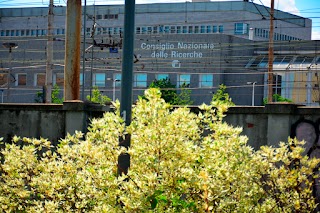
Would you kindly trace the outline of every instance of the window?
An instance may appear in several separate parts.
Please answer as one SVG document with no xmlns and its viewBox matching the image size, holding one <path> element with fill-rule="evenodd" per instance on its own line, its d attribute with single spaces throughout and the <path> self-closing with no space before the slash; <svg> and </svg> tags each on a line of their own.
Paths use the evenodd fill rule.
<svg viewBox="0 0 320 213">
<path fill-rule="evenodd" d="M 281 95 L 281 90 L 282 80 L 282 76 L 280 75 L 273 74 L 273 86 L 272 91 L 273 89 L 273 94 L 277 94 Z"/>
<path fill-rule="evenodd" d="M 147 27 L 142 27 L 141 30 L 142 28 L 141 33 L 143 34 L 147 34 Z"/>
<path fill-rule="evenodd" d="M 200 31 L 202 33 L 206 33 L 206 26 L 203 26 L 202 24 Z"/>
<path fill-rule="evenodd" d="M 105 87 L 105 82 L 106 84 L 105 79 L 106 81 L 105 77 L 105 73 L 96 73 L 93 75 L 93 79 L 92 84 L 94 86 L 101 87 Z"/>
<path fill-rule="evenodd" d="M 200 87 L 203 88 L 208 87 L 212 87 L 213 85 L 213 75 L 211 74 L 201 74 L 200 77 Z"/>
<path fill-rule="evenodd" d="M 121 73 L 118 73 L 114 74 L 114 79 L 116 80 L 115 83 L 115 87 L 121 87 L 121 77 L 122 79 Z"/>
<path fill-rule="evenodd" d="M 20 36 L 20 30 L 16 30 L 16 32 L 15 36 Z"/>
<path fill-rule="evenodd" d="M 178 86 L 180 87 L 184 86 L 189 87 L 190 83 L 190 76 L 191 78 L 190 74 L 181 74 L 180 76 L 179 74 L 178 81 Z"/>
<path fill-rule="evenodd" d="M 97 14 L 96 19 L 102 19 L 102 15 L 98 15 Z"/>
<path fill-rule="evenodd" d="M 16 77 L 15 86 L 26 86 L 27 75 L 26 74 L 22 74 L 20 73 L 21 74 L 16 74 Z"/>
<path fill-rule="evenodd" d="M 27 29 L 26 32 L 26 36 L 30 36 L 30 30 Z"/>
<path fill-rule="evenodd" d="M 0 76 L 0 86 L 2 86 L 6 84 L 7 84 L 7 74 L 1 73 Z"/>
<path fill-rule="evenodd" d="M 1 30 L 1 36 L 5 36 L 5 31 L 3 30 Z"/>
<path fill-rule="evenodd" d="M 219 33 L 223 33 L 224 32 L 224 28 L 223 25 L 219 25 Z"/>
<path fill-rule="evenodd" d="M 46 74 L 42 73 L 37 73 L 39 74 L 35 74 L 34 86 L 45 86 L 46 78 Z"/>
<path fill-rule="evenodd" d="M 147 87 L 147 74 L 143 74 L 141 73 L 139 74 L 135 74 L 134 77 L 134 87 Z"/>
<path fill-rule="evenodd" d="M 235 23 L 234 34 L 237 35 L 248 34 L 249 25 L 244 23 Z"/>
<path fill-rule="evenodd" d="M 85 75 L 82 73 L 81 72 L 79 77 L 80 79 L 80 86 L 84 85 L 83 84 L 83 81 L 85 81 Z"/>
<path fill-rule="evenodd" d="M 213 33 L 217 33 L 218 31 L 218 27 L 217 26 L 213 26 Z"/>
<path fill-rule="evenodd" d="M 141 32 L 141 28 L 140 27 L 136 27 L 136 34 L 140 34 Z"/>
<path fill-rule="evenodd" d="M 176 30 L 177 28 L 177 33 L 180 34 L 181 32 L 181 26 L 177 26 Z"/>
<path fill-rule="evenodd" d="M 211 26 L 206 26 L 206 31 L 207 33 L 211 33 Z"/>
<path fill-rule="evenodd" d="M 159 80 L 169 78 L 169 75 L 167 74 L 162 74 L 158 73 L 160 74 L 156 74 L 156 80 Z"/>
<path fill-rule="evenodd" d="M 170 26 L 165 26 L 164 29 L 164 33 L 169 33 L 170 29 Z"/>
<path fill-rule="evenodd" d="M 159 27 L 155 26 L 153 28 L 153 34 L 157 34 L 158 32 L 158 28 Z"/>
<path fill-rule="evenodd" d="M 147 27 L 147 31 L 149 35 L 150 34 L 152 33 L 152 27 L 148 26 L 150 27 Z"/>
<path fill-rule="evenodd" d="M 182 33 L 184 33 L 184 34 L 188 32 L 187 27 L 188 26 L 183 26 Z"/>
<path fill-rule="evenodd" d="M 188 26 L 188 32 L 189 34 L 193 33 L 193 26 Z"/>
<path fill-rule="evenodd" d="M 53 85 L 58 85 L 59 87 L 63 87 L 64 85 L 64 73 L 56 73 L 53 77 Z"/>
<path fill-rule="evenodd" d="M 194 31 L 194 33 L 199 33 L 199 26 L 195 26 Z"/>
<path fill-rule="evenodd" d="M 175 26 L 171 26 L 170 29 L 170 33 L 174 34 L 175 32 L 176 34 L 176 27 Z"/>
</svg>

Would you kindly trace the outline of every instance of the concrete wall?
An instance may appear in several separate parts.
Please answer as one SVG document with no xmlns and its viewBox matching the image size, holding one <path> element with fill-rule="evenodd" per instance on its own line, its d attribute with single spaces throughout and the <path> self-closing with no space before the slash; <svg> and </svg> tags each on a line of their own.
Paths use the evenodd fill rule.
<svg viewBox="0 0 320 213">
<path fill-rule="evenodd" d="M 238 106 L 230 108 L 225 119 L 226 122 L 234 126 L 238 126 L 243 128 L 243 135 L 247 135 L 249 139 L 249 144 L 256 149 L 263 145 L 277 146 L 280 141 L 287 141 L 289 136 L 296 136 L 300 139 L 307 139 L 309 133 L 317 136 L 306 141 L 311 144 L 316 145 L 317 141 L 315 141 L 318 137 L 319 128 L 317 127 L 320 117 L 320 107 L 308 107 L 287 103 L 272 103 L 274 104 L 269 104 L 264 107 L 258 107 Z M 308 133 L 304 131 L 304 135 L 300 134 L 301 130 L 304 130 L 298 128 L 301 122 L 313 123 L 314 129 Z"/>
<path fill-rule="evenodd" d="M 3 141 L 10 142 L 13 136 L 40 138 L 40 137 L 47 138 L 54 144 L 58 142 L 60 138 L 64 138 L 67 133 L 73 134 L 77 130 L 84 132 L 86 132 L 90 119 L 94 117 L 101 117 L 105 111 L 109 111 L 109 107 L 100 105 L 99 104 L 85 103 L 81 101 L 69 101 L 62 104 L 0 104 L 0 137 L 3 137 Z"/>
</svg>

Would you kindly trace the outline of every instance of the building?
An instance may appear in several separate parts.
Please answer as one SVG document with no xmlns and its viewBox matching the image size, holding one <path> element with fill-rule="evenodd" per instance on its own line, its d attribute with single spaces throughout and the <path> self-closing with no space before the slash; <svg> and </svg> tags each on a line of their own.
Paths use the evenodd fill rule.
<svg viewBox="0 0 320 213">
<path fill-rule="evenodd" d="M 239 105 L 251 105 L 253 96 L 255 105 L 261 105 L 263 97 L 266 97 L 266 66 L 253 67 L 262 56 L 265 63 L 266 45 L 269 39 L 269 29 L 270 17 L 269 8 L 246 1 L 215 2 L 203 1 L 193 1 L 195 2 L 176 3 L 142 4 L 136 6 L 136 22 L 134 80 L 134 99 L 143 92 L 154 79 L 169 78 L 173 84 L 177 85 L 177 90 L 183 83 L 189 86 L 194 104 L 209 103 L 213 94 L 220 84 L 225 84 L 234 102 Z M 41 92 L 45 83 L 46 57 L 46 45 L 48 18 L 48 8 L 1 8 L 0 13 L 0 38 L 2 43 L 12 42 L 18 45 L 18 49 L 13 49 L 11 53 L 5 48 L 0 48 L 1 64 L 0 84 L 4 103 L 9 96 L 11 102 L 34 102 L 37 92 Z M 100 91 L 111 97 L 120 98 L 120 89 L 122 51 L 121 46 L 124 17 L 124 6 L 120 5 L 87 6 L 85 18 L 86 26 L 82 34 L 86 36 L 86 43 L 83 47 L 82 57 L 85 61 L 85 68 L 80 76 L 80 84 L 84 79 L 84 96 L 88 95 L 94 86 L 98 86 Z M 280 45 L 281 49 L 286 49 L 311 39 L 311 20 L 276 10 L 274 35 L 275 45 Z M 56 6 L 54 10 L 54 57 L 53 83 L 63 88 L 64 50 L 65 16 L 66 7 Z M 275 87 L 275 91 L 283 93 L 289 88 L 278 90 L 279 85 L 284 86 L 283 76 Z M 317 50 L 312 47 L 313 61 L 318 62 Z M 292 98 L 292 93 L 285 92 L 285 97 Z M 299 103 L 312 103 L 312 100 L 303 102 L 299 98 Z M 10 83 L 8 87 L 8 71 L 10 71 Z M 254 86 L 255 94 L 251 93 Z M 282 76 L 284 72 L 277 76 Z"/>
</svg>

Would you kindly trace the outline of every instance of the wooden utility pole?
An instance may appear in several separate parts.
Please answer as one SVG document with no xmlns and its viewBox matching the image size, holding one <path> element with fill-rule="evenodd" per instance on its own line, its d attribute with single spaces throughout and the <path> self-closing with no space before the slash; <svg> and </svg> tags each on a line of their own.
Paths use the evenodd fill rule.
<svg viewBox="0 0 320 213">
<path fill-rule="evenodd" d="M 53 0 L 50 0 L 48 16 L 48 29 L 47 48 L 47 58 L 46 69 L 45 92 L 45 102 L 47 103 L 51 103 L 52 101 L 52 95 L 51 97 L 52 91 L 52 78 L 53 62 L 52 64 L 53 58 Z"/>
<path fill-rule="evenodd" d="M 80 56 L 81 34 L 81 0 L 67 0 L 66 23 L 66 34 L 65 53 L 65 57 L 64 80 L 64 101 L 73 100 L 80 100 Z"/>
<path fill-rule="evenodd" d="M 273 90 L 273 67 L 274 51 L 273 46 L 275 45 L 273 44 L 274 38 L 274 27 L 273 23 L 274 19 L 274 0 L 271 0 L 270 20 L 270 24 L 269 43 L 269 48 L 268 67 L 268 103 L 272 102 Z"/>
</svg>

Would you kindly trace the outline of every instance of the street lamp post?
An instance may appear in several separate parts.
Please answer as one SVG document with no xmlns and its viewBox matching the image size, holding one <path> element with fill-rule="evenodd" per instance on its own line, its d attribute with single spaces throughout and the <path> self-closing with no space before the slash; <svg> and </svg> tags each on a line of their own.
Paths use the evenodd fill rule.
<svg viewBox="0 0 320 213">
<path fill-rule="evenodd" d="M 117 82 L 121 81 L 118 79 L 114 79 L 113 82 L 113 102 L 115 102 L 115 94 L 116 82 Z"/>
<path fill-rule="evenodd" d="M 3 47 L 7 48 L 8 50 L 9 48 L 9 67 L 7 77 L 7 102 L 10 102 L 10 86 L 11 80 L 10 82 L 11 77 L 11 73 L 12 67 L 11 62 L 12 64 L 12 49 L 16 48 L 19 46 L 15 43 L 11 42 L 5 42 L 7 43 L 3 43 Z"/>
<path fill-rule="evenodd" d="M 256 105 L 254 104 L 255 100 L 255 96 L 254 98 L 255 94 L 255 84 L 258 82 L 247 82 L 247 84 L 252 84 L 252 106 Z"/>
</svg>

